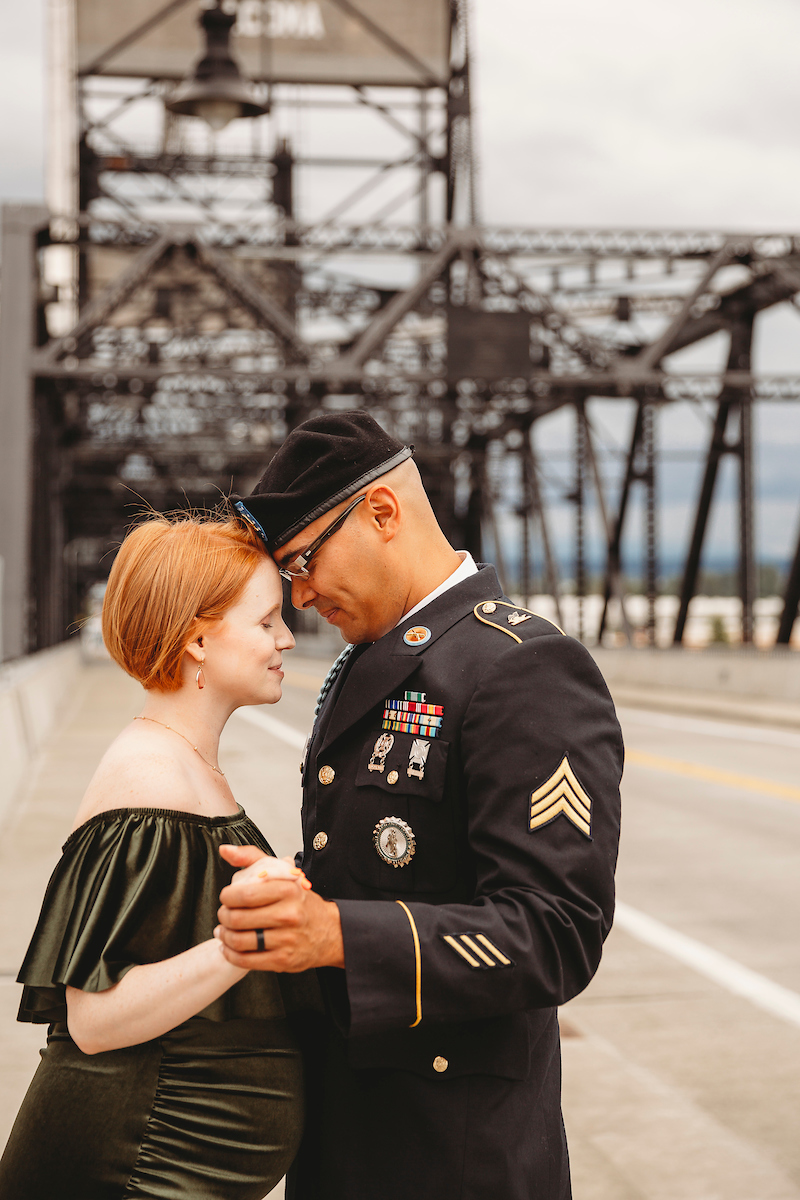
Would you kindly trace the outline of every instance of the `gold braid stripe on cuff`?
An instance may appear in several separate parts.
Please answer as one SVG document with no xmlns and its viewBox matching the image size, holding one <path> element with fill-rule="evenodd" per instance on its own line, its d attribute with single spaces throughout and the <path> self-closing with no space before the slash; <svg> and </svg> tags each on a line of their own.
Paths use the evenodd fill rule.
<svg viewBox="0 0 800 1200">
<path fill-rule="evenodd" d="M 421 987 L 421 956 L 419 939 L 417 929 L 412 914 L 406 905 L 401 901 L 396 901 L 406 913 L 410 924 L 414 943 L 416 975 L 416 987 L 415 991 L 416 1005 L 416 1018 L 410 1027 L 413 1028 L 421 1022 L 422 1018 Z"/>
</svg>

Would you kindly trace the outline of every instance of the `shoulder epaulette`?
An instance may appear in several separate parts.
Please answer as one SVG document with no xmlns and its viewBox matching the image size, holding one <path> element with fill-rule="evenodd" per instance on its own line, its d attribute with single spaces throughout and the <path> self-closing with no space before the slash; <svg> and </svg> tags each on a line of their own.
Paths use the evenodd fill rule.
<svg viewBox="0 0 800 1200">
<path fill-rule="evenodd" d="M 565 637 L 564 631 L 555 623 L 523 607 L 514 605 L 506 601 L 499 600 L 481 602 L 474 607 L 473 612 L 476 618 L 483 623 L 493 627 L 506 634 L 519 643 L 524 640 L 515 632 L 515 628 L 534 618 L 540 621 L 545 621 Z"/>
</svg>

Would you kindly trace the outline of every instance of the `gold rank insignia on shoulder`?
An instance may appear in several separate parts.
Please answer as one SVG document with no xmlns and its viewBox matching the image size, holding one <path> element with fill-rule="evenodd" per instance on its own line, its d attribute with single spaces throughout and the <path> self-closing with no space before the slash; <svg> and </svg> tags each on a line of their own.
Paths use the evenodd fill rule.
<svg viewBox="0 0 800 1200">
<path fill-rule="evenodd" d="M 399 818 L 391 816 L 381 819 L 376 825 L 373 832 L 373 841 L 378 854 L 383 861 L 396 868 L 403 867 L 411 861 L 416 849 L 415 837 L 410 826 Z"/>
<path fill-rule="evenodd" d="M 515 627 L 527 622 L 539 615 L 505 600 L 498 600 L 479 603 L 473 609 L 474 616 L 482 623 L 504 633 L 519 644 L 524 640 L 516 633 L 509 626 Z M 545 621 L 561 634 L 566 636 L 561 628 L 547 618 L 538 617 L 540 621 Z"/>
<path fill-rule="evenodd" d="M 464 961 L 472 968 L 484 970 L 501 967 L 515 967 L 515 962 L 497 948 L 484 934 L 475 932 L 463 933 L 442 935 L 444 942 Z"/>
<path fill-rule="evenodd" d="M 549 779 L 530 795 L 530 822 L 529 827 L 531 832 L 548 824 L 562 814 L 582 833 L 592 841 L 591 820 L 592 800 L 581 785 L 570 765 L 565 755 L 558 768 Z"/>
</svg>

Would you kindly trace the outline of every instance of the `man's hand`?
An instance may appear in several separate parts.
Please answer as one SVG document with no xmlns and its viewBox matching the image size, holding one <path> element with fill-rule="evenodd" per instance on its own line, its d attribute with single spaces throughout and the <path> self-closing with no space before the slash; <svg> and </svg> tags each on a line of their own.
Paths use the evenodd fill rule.
<svg viewBox="0 0 800 1200">
<path fill-rule="evenodd" d="M 218 935 L 223 944 L 223 952 L 230 963 L 243 968 L 295 973 L 314 967 L 329 966 L 344 967 L 344 954 L 339 911 L 335 903 L 325 901 L 311 890 L 299 887 L 295 879 L 264 878 L 245 870 L 264 858 L 263 852 L 254 847 L 225 845 L 220 848 L 221 856 L 230 864 L 241 869 L 220 895 L 222 905 L 218 913 L 220 928 Z M 262 930 L 265 950 L 258 950 L 256 930 Z"/>
</svg>

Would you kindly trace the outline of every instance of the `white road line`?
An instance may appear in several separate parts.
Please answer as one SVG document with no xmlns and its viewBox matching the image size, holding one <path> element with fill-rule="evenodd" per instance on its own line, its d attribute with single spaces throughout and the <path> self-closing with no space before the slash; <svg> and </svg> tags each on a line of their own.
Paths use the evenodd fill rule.
<svg viewBox="0 0 800 1200">
<path fill-rule="evenodd" d="M 693 734 L 712 736 L 739 741 L 753 742 L 768 745 L 777 745 L 800 749 L 800 733 L 770 728 L 695 718 L 621 706 L 616 709 L 623 724 L 628 722 Z"/>
<path fill-rule="evenodd" d="M 636 939 L 670 956 L 734 994 L 742 997 L 763 1010 L 800 1028 L 800 994 L 776 983 L 702 943 L 679 932 L 625 903 L 617 902 L 615 923 Z"/>
<path fill-rule="evenodd" d="M 307 736 L 286 723 L 258 709 L 250 707 L 244 707 L 237 710 L 235 715 L 244 720 L 259 727 L 269 734 L 300 750 L 304 748 Z"/>
</svg>

